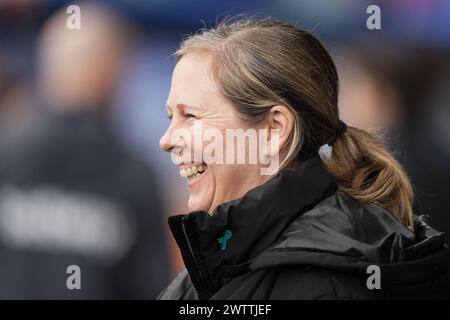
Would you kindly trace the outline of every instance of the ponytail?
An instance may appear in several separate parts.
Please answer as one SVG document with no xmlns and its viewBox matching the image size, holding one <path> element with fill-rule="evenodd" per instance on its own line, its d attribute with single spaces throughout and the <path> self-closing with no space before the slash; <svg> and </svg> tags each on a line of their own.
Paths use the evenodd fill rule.
<svg viewBox="0 0 450 320">
<path fill-rule="evenodd" d="M 387 210 L 403 225 L 413 230 L 413 215 L 412 211 L 413 191 L 411 184 L 405 172 L 401 166 L 386 149 L 382 141 L 378 138 L 363 130 L 353 127 L 348 127 L 346 131 L 336 139 L 333 145 L 333 150 L 330 157 L 322 159 L 329 172 L 338 180 L 342 190 L 354 198 L 365 203 L 373 203 Z"/>
</svg>

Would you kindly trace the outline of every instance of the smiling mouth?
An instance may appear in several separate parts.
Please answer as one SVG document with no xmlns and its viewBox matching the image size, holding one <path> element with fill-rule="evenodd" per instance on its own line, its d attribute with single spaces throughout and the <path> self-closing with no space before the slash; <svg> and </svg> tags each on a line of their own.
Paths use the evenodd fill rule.
<svg viewBox="0 0 450 320">
<path fill-rule="evenodd" d="M 188 179 L 188 181 L 192 181 L 197 179 L 198 178 L 205 172 L 207 168 L 207 164 L 193 164 L 191 165 L 185 166 L 184 168 L 180 169 L 180 176 Z"/>
</svg>

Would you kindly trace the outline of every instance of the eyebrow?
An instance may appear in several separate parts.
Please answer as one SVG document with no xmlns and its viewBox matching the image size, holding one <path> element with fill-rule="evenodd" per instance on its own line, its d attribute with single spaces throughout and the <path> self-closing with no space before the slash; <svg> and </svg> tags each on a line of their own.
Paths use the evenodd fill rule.
<svg viewBox="0 0 450 320">
<path fill-rule="evenodd" d="M 179 110 L 190 109 L 201 110 L 201 108 L 189 105 L 182 103 L 180 103 L 176 105 L 176 108 L 181 109 Z M 172 112 L 172 108 L 167 104 L 166 105 L 166 109 L 167 109 Z"/>
</svg>

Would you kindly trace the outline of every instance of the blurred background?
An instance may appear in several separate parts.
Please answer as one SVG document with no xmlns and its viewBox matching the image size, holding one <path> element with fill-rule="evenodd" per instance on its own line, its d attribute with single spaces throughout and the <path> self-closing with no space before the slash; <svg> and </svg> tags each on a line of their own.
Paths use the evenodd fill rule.
<svg viewBox="0 0 450 320">
<path fill-rule="evenodd" d="M 450 232 L 450 0 L 392 0 L 388 1 L 342 0 L 154 0 L 150 1 L 124 0 L 94 1 L 32 0 L 0 0 L 0 299 L 25 298 L 154 298 L 183 265 L 166 225 L 166 216 L 187 212 L 187 191 L 183 180 L 167 154 L 159 150 L 158 142 L 169 123 L 164 107 L 169 89 L 174 60 L 171 55 L 183 37 L 228 15 L 239 14 L 270 16 L 295 23 L 320 37 L 337 63 L 341 80 L 340 107 L 341 117 L 349 124 L 383 135 L 389 147 L 408 171 L 416 190 L 415 210 L 416 214 L 430 214 L 435 229 Z M 73 264 L 80 266 L 82 278 L 82 290 L 66 290 L 66 267 Z M 369 30 L 366 25 L 368 5 L 377 4 L 381 10 L 381 30 Z M 65 11 L 72 3 L 81 7 L 81 30 L 71 30 L 65 25 L 70 14 Z"/>
</svg>

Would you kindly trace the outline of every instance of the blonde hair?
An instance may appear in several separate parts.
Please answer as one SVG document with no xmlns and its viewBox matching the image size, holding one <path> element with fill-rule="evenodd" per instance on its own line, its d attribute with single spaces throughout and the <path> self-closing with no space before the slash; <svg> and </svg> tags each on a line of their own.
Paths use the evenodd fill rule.
<svg viewBox="0 0 450 320">
<path fill-rule="evenodd" d="M 338 103 L 338 77 L 335 65 L 327 51 L 317 38 L 310 33 L 291 24 L 275 21 L 271 19 L 248 19 L 244 20 L 225 20 L 212 29 L 203 29 L 185 39 L 175 53 L 178 60 L 190 52 L 206 51 L 213 55 L 213 74 L 223 96 L 232 103 L 243 120 L 256 124 L 262 120 L 274 105 L 284 105 L 290 109 L 294 117 L 294 126 L 281 164 L 281 168 L 292 167 L 317 153 L 320 147 L 334 139 L 339 126 Z M 413 218 L 412 211 L 413 191 L 408 178 L 401 166 L 388 152 L 380 139 L 362 130 L 349 126 L 346 132 L 338 137 L 334 143 L 331 157 L 322 159 L 327 169 L 337 180 L 343 191 L 359 201 L 378 205 L 386 209 L 402 224 L 413 230 Z"/>
</svg>

